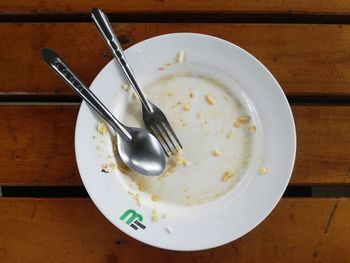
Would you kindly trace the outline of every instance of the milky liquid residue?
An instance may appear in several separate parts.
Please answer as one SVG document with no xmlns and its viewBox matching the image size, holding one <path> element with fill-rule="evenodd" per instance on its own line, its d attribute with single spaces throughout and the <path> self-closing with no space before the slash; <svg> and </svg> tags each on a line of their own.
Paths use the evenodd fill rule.
<svg viewBox="0 0 350 263">
<path fill-rule="evenodd" d="M 204 204 L 219 198 L 232 190 L 244 177 L 251 162 L 252 151 L 256 126 L 254 118 L 242 99 L 232 93 L 232 89 L 217 80 L 203 76 L 186 73 L 166 76 L 145 87 L 145 91 L 150 100 L 156 104 L 166 115 L 183 146 L 183 151 L 176 166 L 170 159 L 168 163 L 168 168 L 175 167 L 171 171 L 159 177 L 149 177 L 130 173 L 122 175 L 124 180 L 135 192 L 140 191 L 152 197 L 156 197 L 157 202 L 163 202 L 170 205 L 187 206 Z M 122 122 L 131 126 L 141 126 L 141 106 L 138 98 L 132 96 L 132 91 L 130 91 L 130 97 L 125 114 L 121 118 Z M 181 163 L 181 159 L 187 162 Z"/>
</svg>

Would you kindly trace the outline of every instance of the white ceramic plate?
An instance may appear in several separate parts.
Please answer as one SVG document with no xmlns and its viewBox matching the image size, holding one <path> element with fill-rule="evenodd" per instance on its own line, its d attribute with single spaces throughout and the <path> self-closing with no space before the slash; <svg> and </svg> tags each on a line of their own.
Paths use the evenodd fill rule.
<svg viewBox="0 0 350 263">
<path fill-rule="evenodd" d="M 282 89 L 269 71 L 254 57 L 242 49 L 224 40 L 209 36 L 189 33 L 180 33 L 160 36 L 146 40 L 128 49 L 125 53 L 140 83 L 144 87 L 151 100 L 165 111 L 184 147 L 183 156 L 191 164 L 179 166 L 171 175 L 158 178 L 125 175 L 117 169 L 106 168 L 107 173 L 102 171 L 103 164 L 116 161 L 110 134 L 97 134 L 96 127 L 101 120 L 84 102 L 81 106 L 76 126 L 75 143 L 76 156 L 81 178 L 92 200 L 109 221 L 125 233 L 138 240 L 157 247 L 175 250 L 199 250 L 215 247 L 232 241 L 247 233 L 259 224 L 269 214 L 279 201 L 289 181 L 295 160 L 296 144 L 295 128 L 292 113 Z M 116 61 L 112 60 L 98 75 L 90 87 L 115 115 L 129 125 L 142 126 L 140 106 L 130 90 L 126 91 L 119 86 L 126 81 Z M 248 115 L 252 118 L 238 127 L 233 125 L 241 115 Z M 181 49 L 186 53 L 184 63 L 177 63 L 176 56 Z M 233 176 L 223 181 L 224 172 L 233 172 Z M 206 97 L 209 93 L 216 102 L 211 106 Z M 263 166 L 268 171 L 262 175 L 257 171 Z M 222 155 L 214 157 L 213 150 L 218 150 Z M 155 194 L 159 200 L 151 201 Z M 145 190 L 140 191 L 140 183 Z"/>
</svg>

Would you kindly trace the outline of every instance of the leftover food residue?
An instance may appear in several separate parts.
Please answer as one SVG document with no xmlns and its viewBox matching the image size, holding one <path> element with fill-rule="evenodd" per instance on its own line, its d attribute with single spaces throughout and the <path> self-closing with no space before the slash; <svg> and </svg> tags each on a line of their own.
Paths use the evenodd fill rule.
<svg viewBox="0 0 350 263">
<path fill-rule="evenodd" d="M 145 87 L 145 91 L 151 101 L 163 110 L 184 147 L 168 159 L 165 171 L 159 177 L 151 177 L 138 175 L 121 162 L 118 156 L 115 136 L 112 143 L 113 148 L 112 155 L 109 151 L 108 160 L 102 164 L 103 171 L 112 171 L 118 169 L 122 174 L 119 179 L 123 180 L 130 189 L 126 191 L 137 204 L 141 205 L 140 199 L 142 195 L 142 205 L 147 205 L 152 207 L 151 221 L 156 222 L 161 218 L 166 218 L 166 213 L 161 217 L 158 211 L 160 204 L 183 206 L 199 205 L 216 200 L 232 190 L 244 177 L 248 167 L 257 161 L 252 161 L 254 136 L 257 129 L 254 117 L 241 100 L 233 94 L 227 86 L 216 79 L 194 74 L 185 73 L 185 74 L 166 76 Z M 127 125 L 140 127 L 140 106 L 138 102 L 129 101 L 126 106 L 128 110 L 119 119 Z M 107 134 L 108 126 L 102 122 L 97 124 L 97 131 L 100 136 Z M 137 97 L 136 93 L 129 89 L 129 84 L 121 84 L 121 88 L 131 95 L 133 99 Z M 185 59 L 185 51 L 180 51 L 176 58 L 176 63 L 183 63 Z M 259 174 L 265 174 L 268 170 L 264 167 L 258 167 Z M 168 226 L 164 229 L 170 234 L 174 231 Z M 158 69 L 163 70 L 165 66 Z"/>
</svg>

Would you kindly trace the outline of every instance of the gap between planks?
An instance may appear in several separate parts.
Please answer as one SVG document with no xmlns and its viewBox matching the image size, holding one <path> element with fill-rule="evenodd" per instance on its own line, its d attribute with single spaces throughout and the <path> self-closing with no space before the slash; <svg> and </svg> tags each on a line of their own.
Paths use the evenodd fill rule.
<svg viewBox="0 0 350 263">
<path fill-rule="evenodd" d="M 33 197 L 38 198 L 88 198 L 89 196 L 87 192 L 83 186 L 2 186 L 0 189 L 0 196 L 4 197 L 24 197 L 29 198 Z M 321 197 L 326 198 L 335 198 L 350 197 L 350 186 L 335 185 L 333 186 L 288 186 L 283 195 L 284 198 L 298 198 L 313 197 L 317 198 Z"/>
<path fill-rule="evenodd" d="M 194 12 L 186 12 L 176 13 L 170 12 L 156 13 L 137 13 L 133 14 L 117 13 L 107 13 L 110 22 L 133 22 L 142 23 L 146 22 L 155 23 L 184 23 L 188 22 L 195 23 L 266 23 L 293 24 L 350 24 L 350 15 L 345 14 L 323 14 L 283 13 L 228 13 L 221 11 L 217 12 L 202 13 Z M 78 23 L 82 23 L 91 22 L 91 15 L 88 13 L 73 13 L 69 14 L 55 13 L 38 13 L 32 14 L 4 13 L 0 15 L 0 22 L 5 23 L 67 23 L 71 22 Z"/>
<path fill-rule="evenodd" d="M 3 94 L 2 95 L 0 91 L 0 105 L 45 105 L 79 105 L 82 101 L 78 96 L 72 95 L 46 95 L 24 94 L 19 94 L 13 93 Z M 306 96 L 290 95 L 286 95 L 287 99 L 290 104 L 294 105 L 303 104 L 307 105 L 308 104 L 333 105 L 345 105 L 350 104 L 350 96 Z"/>
</svg>

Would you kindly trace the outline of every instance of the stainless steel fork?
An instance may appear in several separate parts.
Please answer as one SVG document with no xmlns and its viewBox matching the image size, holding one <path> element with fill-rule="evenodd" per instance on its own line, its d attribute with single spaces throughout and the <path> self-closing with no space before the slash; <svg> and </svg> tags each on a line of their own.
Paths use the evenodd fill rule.
<svg viewBox="0 0 350 263">
<path fill-rule="evenodd" d="M 91 12 L 93 21 L 98 29 L 109 48 L 122 67 L 124 73 L 140 98 L 142 105 L 143 119 L 147 128 L 158 140 L 161 144 L 166 155 L 175 154 L 182 146 L 165 115 L 160 109 L 148 100 L 137 82 L 134 74 L 126 59 L 120 44 L 112 28 L 106 15 L 100 10 L 94 7 Z"/>
</svg>

